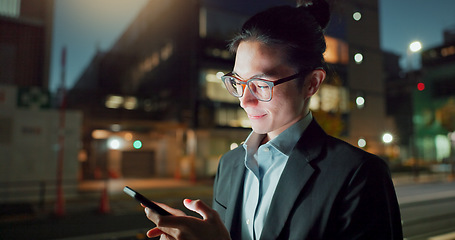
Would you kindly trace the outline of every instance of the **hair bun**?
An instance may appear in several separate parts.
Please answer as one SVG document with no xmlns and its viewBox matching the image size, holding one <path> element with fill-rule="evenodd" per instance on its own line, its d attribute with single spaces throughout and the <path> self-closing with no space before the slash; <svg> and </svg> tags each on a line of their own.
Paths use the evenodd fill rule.
<svg viewBox="0 0 455 240">
<path fill-rule="evenodd" d="M 297 7 L 306 9 L 315 19 L 321 27 L 322 29 L 326 28 L 329 22 L 330 18 L 330 11 L 329 4 L 324 0 L 314 0 L 310 1 L 306 0 L 297 0 Z"/>
</svg>

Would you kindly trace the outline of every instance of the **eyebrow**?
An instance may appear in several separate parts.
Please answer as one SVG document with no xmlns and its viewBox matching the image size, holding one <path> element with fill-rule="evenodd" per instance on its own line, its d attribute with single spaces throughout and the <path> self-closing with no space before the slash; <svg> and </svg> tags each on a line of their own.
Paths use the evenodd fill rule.
<svg viewBox="0 0 455 240">
<path fill-rule="evenodd" d="M 231 71 L 232 74 L 240 78 L 245 80 L 247 79 L 258 78 L 260 79 L 266 77 L 273 77 L 273 75 L 265 73 L 257 74 L 252 76 L 248 78 L 244 78 L 242 77 L 234 71 Z"/>
<path fill-rule="evenodd" d="M 278 77 L 280 76 L 279 72 L 280 74 L 279 67 L 282 65 L 280 65 L 273 67 L 273 68 L 266 71 L 262 73 L 254 75 L 246 79 L 256 78 L 271 78 Z M 244 78 L 242 77 L 233 70 L 232 69 L 231 73 L 241 78 L 242 79 L 247 80 Z"/>
</svg>

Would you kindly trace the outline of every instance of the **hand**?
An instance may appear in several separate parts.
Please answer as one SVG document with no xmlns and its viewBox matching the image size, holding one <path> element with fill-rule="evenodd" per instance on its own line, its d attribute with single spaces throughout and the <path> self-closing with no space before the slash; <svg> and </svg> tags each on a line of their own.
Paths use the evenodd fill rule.
<svg viewBox="0 0 455 240">
<path fill-rule="evenodd" d="M 199 200 L 195 200 L 185 199 L 183 202 L 186 208 L 197 213 L 202 216 L 202 219 L 186 215 L 182 211 L 175 209 L 163 204 L 157 203 L 157 204 L 172 214 L 172 216 L 162 216 L 157 214 L 148 208 L 144 208 L 148 219 L 155 223 L 157 227 L 152 229 L 147 232 L 147 236 L 150 238 L 160 236 L 162 240 L 172 239 L 181 240 L 189 240 L 193 239 L 204 240 L 214 239 L 221 240 L 230 239 L 229 233 L 222 222 L 217 212 Z"/>
</svg>

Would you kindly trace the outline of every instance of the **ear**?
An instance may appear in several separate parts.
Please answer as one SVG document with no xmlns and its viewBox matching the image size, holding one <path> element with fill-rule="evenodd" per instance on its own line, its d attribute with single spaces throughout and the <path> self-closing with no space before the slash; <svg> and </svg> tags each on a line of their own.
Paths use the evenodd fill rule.
<svg viewBox="0 0 455 240">
<path fill-rule="evenodd" d="M 314 70 L 308 75 L 304 85 L 305 97 L 308 98 L 314 95 L 319 89 L 323 81 L 325 80 L 326 76 L 326 72 L 323 68 L 318 68 Z"/>
</svg>

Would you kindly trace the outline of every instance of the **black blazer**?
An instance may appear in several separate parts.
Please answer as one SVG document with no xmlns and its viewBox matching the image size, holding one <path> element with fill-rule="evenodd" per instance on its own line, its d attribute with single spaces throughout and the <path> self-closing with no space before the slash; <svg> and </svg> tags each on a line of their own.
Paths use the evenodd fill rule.
<svg viewBox="0 0 455 240">
<path fill-rule="evenodd" d="M 293 150 L 284 169 L 274 194 L 263 231 L 259 239 L 296 239 L 317 240 L 321 239 L 352 240 L 359 239 L 372 240 L 376 239 L 387 240 L 403 240 L 399 207 L 387 164 L 380 158 L 326 134 L 317 123 L 313 120 L 303 134 Z M 241 146 L 225 154 L 221 159 L 214 185 L 213 208 L 218 212 L 225 225 L 230 232 L 232 239 L 241 239 L 241 213 L 243 194 L 243 184 L 245 172 L 244 159 L 245 149 Z"/>
</svg>

